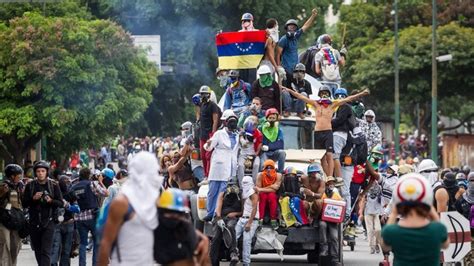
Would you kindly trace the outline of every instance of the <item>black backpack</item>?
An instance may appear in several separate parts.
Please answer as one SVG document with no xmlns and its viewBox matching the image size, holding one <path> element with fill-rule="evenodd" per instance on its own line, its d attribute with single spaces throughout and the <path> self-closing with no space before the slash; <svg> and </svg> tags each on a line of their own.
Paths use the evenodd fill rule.
<svg viewBox="0 0 474 266">
<path fill-rule="evenodd" d="M 315 78 L 320 77 L 314 71 L 314 59 L 315 55 L 319 52 L 319 49 L 315 46 L 311 46 L 304 52 L 299 56 L 299 62 L 305 65 L 306 69 L 306 73 L 310 75 Z"/>
</svg>

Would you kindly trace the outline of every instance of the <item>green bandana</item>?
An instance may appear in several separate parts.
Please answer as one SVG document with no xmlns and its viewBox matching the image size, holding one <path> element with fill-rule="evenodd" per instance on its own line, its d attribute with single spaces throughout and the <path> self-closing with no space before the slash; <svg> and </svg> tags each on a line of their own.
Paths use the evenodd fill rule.
<svg viewBox="0 0 474 266">
<path fill-rule="evenodd" d="M 274 142 L 277 140 L 279 131 L 277 126 L 276 125 L 272 127 L 271 127 L 269 122 L 267 122 L 263 125 L 262 130 L 262 132 L 265 137 L 272 142 Z"/>
<path fill-rule="evenodd" d="M 273 82 L 273 78 L 272 78 L 271 74 L 264 74 L 266 75 L 261 75 L 259 79 L 259 83 L 261 87 L 267 87 L 271 86 Z"/>
</svg>

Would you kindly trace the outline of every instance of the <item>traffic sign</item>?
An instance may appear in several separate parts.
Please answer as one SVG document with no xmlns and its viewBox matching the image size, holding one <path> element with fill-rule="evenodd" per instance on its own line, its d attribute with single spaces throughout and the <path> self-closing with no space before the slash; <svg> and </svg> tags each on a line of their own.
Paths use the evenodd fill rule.
<svg viewBox="0 0 474 266">
<path fill-rule="evenodd" d="M 450 244 L 448 248 L 442 252 L 442 261 L 447 262 L 454 262 L 461 261 L 471 250 L 471 242 L 470 223 L 466 218 L 456 211 L 450 212 L 444 212 L 440 213 L 441 218 L 440 219 L 443 224 L 447 227 L 448 235 L 450 240 Z"/>
</svg>

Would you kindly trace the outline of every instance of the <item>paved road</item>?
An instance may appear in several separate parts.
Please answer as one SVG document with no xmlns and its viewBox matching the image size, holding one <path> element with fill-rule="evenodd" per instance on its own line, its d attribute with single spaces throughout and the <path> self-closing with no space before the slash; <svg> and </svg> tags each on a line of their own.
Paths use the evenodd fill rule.
<svg viewBox="0 0 474 266">
<path fill-rule="evenodd" d="M 355 251 L 351 252 L 348 247 L 344 247 L 344 266 L 370 266 L 372 265 L 377 266 L 382 259 L 382 255 L 378 254 L 370 255 L 367 241 L 360 237 L 357 240 Z M 252 265 L 270 265 L 274 266 L 283 265 L 309 265 L 306 260 L 306 255 L 298 256 L 290 256 L 288 255 L 284 256 L 284 261 L 281 261 L 278 255 L 272 254 L 260 254 L 252 256 Z M 24 245 L 20 253 L 18 264 L 20 266 L 32 266 L 36 265 L 34 254 L 29 245 Z M 88 252 L 88 265 L 92 265 L 91 260 L 92 254 Z M 77 257 L 72 260 L 71 265 L 78 265 L 78 259 Z M 220 265 L 227 265 L 229 264 L 224 262 Z"/>
</svg>

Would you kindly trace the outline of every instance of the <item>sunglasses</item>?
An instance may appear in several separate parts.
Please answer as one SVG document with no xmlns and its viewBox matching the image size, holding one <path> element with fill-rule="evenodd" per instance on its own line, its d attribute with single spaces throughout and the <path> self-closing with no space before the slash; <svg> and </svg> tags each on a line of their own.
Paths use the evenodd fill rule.
<svg viewBox="0 0 474 266">
<path fill-rule="evenodd" d="M 294 71 L 294 73 L 304 73 L 306 72 L 301 70 L 298 70 Z"/>
<path fill-rule="evenodd" d="M 268 166 L 263 169 L 267 170 L 271 170 L 275 169 L 275 168 L 271 166 Z"/>
<path fill-rule="evenodd" d="M 242 23 L 249 22 L 252 20 L 242 20 Z"/>
</svg>

